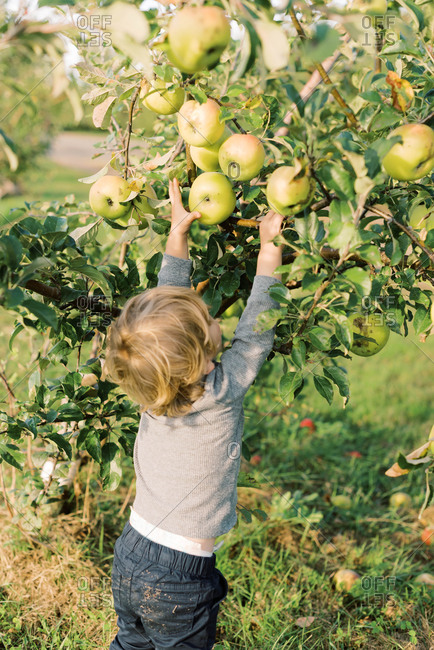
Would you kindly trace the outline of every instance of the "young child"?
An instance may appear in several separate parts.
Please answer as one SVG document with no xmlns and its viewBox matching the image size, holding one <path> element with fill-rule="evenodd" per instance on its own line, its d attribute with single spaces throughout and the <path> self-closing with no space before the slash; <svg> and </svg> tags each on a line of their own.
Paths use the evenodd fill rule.
<svg viewBox="0 0 434 650">
<path fill-rule="evenodd" d="M 158 286 L 128 300 L 119 317 L 110 327 L 104 372 L 140 405 L 142 415 L 134 449 L 134 463 L 136 475 L 136 495 L 129 519 L 115 545 L 112 575 L 112 588 L 119 630 L 109 650 L 189 649 L 209 650 L 215 645 L 217 610 L 228 593 L 228 583 L 216 566 L 215 539 L 230 530 L 236 523 L 237 484 L 243 428 L 243 399 L 272 348 L 275 328 L 262 333 L 253 330 L 257 316 L 263 311 L 280 305 L 266 291 L 281 278 L 272 273 L 282 260 L 282 246 L 275 246 L 271 240 L 280 233 L 283 217 L 270 211 L 260 223 L 260 249 L 252 290 L 234 335 L 230 349 L 225 349 L 219 363 L 214 358 L 222 348 L 219 322 L 210 316 L 208 307 L 191 287 L 190 278 L 192 263 L 188 256 L 187 238 L 191 223 L 202 215 L 198 212 L 188 213 L 183 207 L 177 180 L 170 182 L 169 190 L 172 206 L 171 228 L 158 279 Z"/>
</svg>

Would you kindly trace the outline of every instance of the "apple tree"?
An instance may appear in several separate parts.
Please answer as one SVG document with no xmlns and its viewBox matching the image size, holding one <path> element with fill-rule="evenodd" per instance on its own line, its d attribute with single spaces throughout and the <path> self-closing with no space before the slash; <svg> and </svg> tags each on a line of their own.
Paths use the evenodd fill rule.
<svg viewBox="0 0 434 650">
<path fill-rule="evenodd" d="M 309 381 L 329 404 L 337 392 L 346 403 L 351 393 L 345 368 L 353 353 L 372 357 L 386 344 L 390 331 L 406 337 L 410 325 L 423 342 L 433 328 L 434 200 L 431 171 L 434 166 L 432 8 L 428 3 L 399 0 L 345 4 L 335 2 L 293 3 L 286 0 L 125 3 L 119 1 L 89 10 L 84 2 L 75 5 L 73 38 L 81 58 L 75 67 L 83 87 L 81 99 L 112 158 L 98 173 L 81 181 L 89 184 L 91 203 L 78 204 L 70 194 L 48 205 L 30 204 L 5 216 L 1 235 L 1 305 L 16 316 L 10 347 L 28 327 L 43 333 L 48 345 L 30 373 L 28 395 L 4 411 L 0 457 L 29 474 L 29 494 L 35 506 L 48 491 L 47 484 L 26 466 L 24 450 L 28 440 L 38 442 L 56 461 L 81 459 L 87 455 L 100 465 L 101 486 L 113 490 L 120 482 L 122 456 L 131 454 L 138 421 L 137 409 L 114 384 L 100 379 L 106 331 L 128 298 L 156 284 L 169 222 L 168 179 L 178 177 L 186 204 L 204 215 L 191 229 L 192 286 L 208 304 L 212 315 L 225 317 L 236 303 L 246 303 L 254 279 L 259 242 L 258 227 L 261 216 L 271 208 L 286 216 L 279 242 L 285 244 L 282 271 L 284 286 L 270 289 L 280 308 L 262 313 L 258 327 L 277 325 L 273 355 L 284 358 L 277 398 L 289 406 Z M 151 111 L 154 119 L 152 136 L 140 126 L 141 117 Z M 118 176 L 119 196 L 111 194 L 113 175 Z"/>
</svg>

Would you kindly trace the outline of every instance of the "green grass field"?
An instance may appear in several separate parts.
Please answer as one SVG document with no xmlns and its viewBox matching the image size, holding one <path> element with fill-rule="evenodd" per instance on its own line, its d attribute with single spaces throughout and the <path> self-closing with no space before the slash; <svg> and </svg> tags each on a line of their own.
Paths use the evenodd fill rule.
<svg viewBox="0 0 434 650">
<path fill-rule="evenodd" d="M 6 214 L 12 208 L 23 207 L 25 202 L 29 202 L 38 200 L 45 201 L 62 200 L 66 195 L 75 194 L 77 201 L 88 199 L 89 189 L 89 185 L 78 182 L 77 178 L 87 175 L 85 173 L 81 175 L 79 171 L 60 166 L 46 159 L 41 159 L 35 167 L 28 172 L 21 182 L 23 189 L 23 193 L 19 196 L 10 196 L 0 200 L 0 214 Z"/>
<path fill-rule="evenodd" d="M 423 470 L 392 480 L 383 473 L 395 460 L 399 451 L 407 453 L 426 441 L 434 419 L 432 388 L 434 381 L 434 335 L 422 344 L 414 334 L 405 339 L 392 333 L 388 345 L 376 356 L 342 361 L 350 374 L 351 398 L 344 410 L 339 395 L 330 407 L 314 390 L 311 380 L 296 402 L 286 407 L 277 396 L 282 361 L 277 360 L 265 365 L 245 401 L 245 440 L 257 463 L 243 466 L 260 482 L 262 489 L 239 488 L 239 505 L 266 511 L 268 520 L 247 522 L 240 516 L 238 525 L 224 537 L 225 543 L 217 552 L 217 565 L 227 578 L 231 589 L 219 612 L 216 650 L 328 650 L 379 649 L 433 650 L 434 588 L 414 583 L 419 573 L 434 572 L 433 552 L 419 540 L 423 525 L 416 519 L 423 500 L 425 480 Z M 0 648 L 7 650 L 91 650 L 107 648 L 117 629 L 110 591 L 110 575 L 114 542 L 125 524 L 134 495 L 132 460 L 126 458 L 122 486 L 114 493 L 101 492 L 93 460 L 81 465 L 68 513 L 45 517 L 36 543 L 18 530 L 3 504 L 0 514 Z M 29 373 L 44 340 L 38 333 L 22 332 L 16 339 L 11 353 L 7 344 L 14 317 L 2 310 L 3 337 L 0 346 L 4 369 L 18 396 L 25 398 Z M 40 199 L 59 198 L 65 188 L 85 199 L 87 187 L 73 182 L 74 171 L 62 170 L 57 175 L 49 164 L 39 172 Z M 31 532 L 33 524 L 28 510 L 19 504 L 26 478 L 3 465 L 6 497 L 16 503 L 20 523 Z M 338 592 L 333 585 L 332 575 L 340 567 L 355 569 L 362 578 L 350 594 Z M 400 489 L 410 493 L 413 504 L 407 511 L 390 509 L 389 496 Z M 347 511 L 331 506 L 331 497 L 342 493 L 351 497 L 353 506 Z M 313 418 L 317 430 L 310 434 L 298 424 L 305 417 Z M 226 322 L 228 337 L 235 327 L 236 318 Z M 53 183 L 43 183 L 52 172 Z M 361 457 L 349 455 L 356 450 Z"/>
</svg>

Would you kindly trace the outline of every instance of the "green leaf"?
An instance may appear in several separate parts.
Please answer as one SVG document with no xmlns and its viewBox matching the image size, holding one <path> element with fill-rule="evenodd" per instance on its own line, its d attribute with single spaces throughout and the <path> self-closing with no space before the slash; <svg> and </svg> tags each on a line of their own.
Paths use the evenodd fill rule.
<svg viewBox="0 0 434 650">
<path fill-rule="evenodd" d="M 0 455 L 3 459 L 5 461 L 17 469 L 23 472 L 23 464 L 25 459 L 25 455 L 19 449 L 16 445 L 10 443 L 6 443 L 0 442 Z"/>
<path fill-rule="evenodd" d="M 334 190 L 339 198 L 345 200 L 350 199 L 354 197 L 354 180 L 350 173 L 345 169 L 337 164 L 332 164 L 323 167 L 317 172 L 321 179 L 329 190 Z"/>
<path fill-rule="evenodd" d="M 345 348 L 350 349 L 353 341 L 352 336 L 352 331 L 347 321 L 342 320 L 341 322 L 335 322 L 335 334 L 339 342 L 344 345 Z"/>
<path fill-rule="evenodd" d="M 97 105 L 94 109 L 92 115 L 92 119 L 94 126 L 98 128 L 107 129 L 110 124 L 111 116 L 113 108 L 114 103 L 117 101 L 117 97 L 109 96 L 102 103 Z"/>
<path fill-rule="evenodd" d="M 309 332 L 309 338 L 312 344 L 318 349 L 322 351 L 328 350 L 330 346 L 329 341 L 330 336 L 327 331 L 320 327 L 313 327 Z"/>
<path fill-rule="evenodd" d="M 171 225 L 170 221 L 166 219 L 160 218 L 156 218 L 151 221 L 151 228 L 158 234 L 162 235 L 166 234 L 170 231 Z"/>
<path fill-rule="evenodd" d="M 88 431 L 86 437 L 84 441 L 84 446 L 86 450 L 95 461 L 99 463 L 101 460 L 101 444 L 99 434 L 93 429 Z"/>
<path fill-rule="evenodd" d="M 243 471 L 240 471 L 238 477 L 237 483 L 237 487 L 252 487 L 261 488 L 262 484 L 257 481 L 254 476 L 251 475 Z"/>
<path fill-rule="evenodd" d="M 58 325 L 58 321 L 56 313 L 53 309 L 44 303 L 35 300 L 31 298 L 24 300 L 21 305 L 27 309 L 37 317 L 41 321 L 50 327 L 57 332 Z"/>
<path fill-rule="evenodd" d="M 87 277 L 93 281 L 99 287 L 100 287 L 106 297 L 110 300 L 112 300 L 112 288 L 110 284 L 102 272 L 96 268 L 86 264 L 83 258 L 76 258 L 70 262 L 70 266 L 71 270 L 75 271 Z"/>
<path fill-rule="evenodd" d="M 188 85 L 187 88 L 190 93 L 196 101 L 197 101 L 201 104 L 206 103 L 208 98 L 205 92 L 196 86 L 192 85 Z"/>
<path fill-rule="evenodd" d="M 79 227 L 75 229 L 69 233 L 71 237 L 75 240 L 77 246 L 83 247 L 90 242 L 95 240 L 98 234 L 99 226 L 99 222 L 95 222 L 85 226 Z"/>
<path fill-rule="evenodd" d="M 371 290 L 371 280 L 369 272 L 359 267 L 355 267 L 346 270 L 341 276 L 346 278 L 355 288 L 356 292 L 361 296 L 369 295 Z"/>
<path fill-rule="evenodd" d="M 337 386 L 339 390 L 340 395 L 344 397 L 349 397 L 350 392 L 349 389 L 349 385 L 347 373 L 340 368 L 336 366 L 328 366 L 323 368 L 324 375 L 333 381 Z"/>
<path fill-rule="evenodd" d="M 414 20 L 417 25 L 419 31 L 423 30 L 425 26 L 425 23 L 423 11 L 413 2 L 410 0 L 397 0 L 398 3 L 405 8 L 409 10 L 410 14 L 412 14 Z"/>
<path fill-rule="evenodd" d="M 334 392 L 333 391 L 333 387 L 329 380 L 324 377 L 318 375 L 314 375 L 314 383 L 315 387 L 319 394 L 325 398 L 330 405 L 332 404 Z"/>
<path fill-rule="evenodd" d="M 161 252 L 157 252 L 147 261 L 146 266 L 146 276 L 149 280 L 153 279 L 157 276 L 161 266 L 163 255 Z"/>
<path fill-rule="evenodd" d="M 424 332 L 430 328 L 432 324 L 430 315 L 430 311 L 423 306 L 419 306 L 414 315 L 413 324 L 416 335 Z"/>
<path fill-rule="evenodd" d="M 45 438 L 51 440 L 56 444 L 58 448 L 63 450 L 71 461 L 72 457 L 72 448 L 70 442 L 63 436 L 55 432 L 46 435 Z"/>
<path fill-rule="evenodd" d="M 275 285 L 271 285 L 269 289 L 269 294 L 272 298 L 278 302 L 284 302 L 282 303 L 292 304 L 293 300 L 290 291 L 286 286 L 281 283 L 276 283 Z"/>
<path fill-rule="evenodd" d="M 232 296 L 239 287 L 240 283 L 240 277 L 238 273 L 232 271 L 228 271 L 223 274 L 220 279 L 219 284 L 221 291 L 227 296 Z"/>
<path fill-rule="evenodd" d="M 119 486 L 122 475 L 122 471 L 119 456 L 119 447 L 115 443 L 107 442 L 102 448 L 102 453 L 100 475 L 101 476 L 104 490 L 113 491 Z"/>
<path fill-rule="evenodd" d="M 9 343 L 9 349 L 12 350 L 12 344 L 15 338 L 21 331 L 25 329 L 24 324 L 23 326 L 20 322 L 15 328 L 10 338 Z"/>
<path fill-rule="evenodd" d="M 303 381 L 303 377 L 301 372 L 286 372 L 281 378 L 279 384 L 279 393 L 281 398 L 285 405 L 291 404 L 294 399 L 294 394 L 296 390 L 300 387 Z"/>
<path fill-rule="evenodd" d="M 298 368 L 302 369 L 305 365 L 306 353 L 306 346 L 304 342 L 300 339 L 296 338 L 293 343 L 291 354 L 291 358 L 294 363 Z"/>
<path fill-rule="evenodd" d="M 22 246 L 20 241 L 15 237 L 11 235 L 6 235 L 0 238 L 0 253 L 3 253 L 5 263 L 11 271 L 17 268 L 21 260 L 22 256 Z"/>
</svg>

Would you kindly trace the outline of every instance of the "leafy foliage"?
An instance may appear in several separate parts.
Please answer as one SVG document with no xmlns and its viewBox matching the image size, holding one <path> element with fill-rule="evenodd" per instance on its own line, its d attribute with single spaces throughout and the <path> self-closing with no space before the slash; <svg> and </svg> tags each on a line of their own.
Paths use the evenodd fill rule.
<svg viewBox="0 0 434 650">
<path fill-rule="evenodd" d="M 100 380 L 94 389 L 80 386 L 80 374 L 92 372 L 101 377 L 101 352 L 72 369 L 72 356 L 98 332 L 103 344 L 107 327 L 129 297 L 155 284 L 169 223 L 166 217 L 168 179 L 177 176 L 186 190 L 197 172 L 176 130 L 176 115 L 155 117 L 152 134 L 134 124 L 144 110 L 138 95 L 143 82 L 158 78 L 182 85 L 199 103 L 211 96 L 221 105 L 221 119 L 232 132 L 250 132 L 261 139 L 268 155 L 259 176 L 248 182 L 233 182 L 238 197 L 234 214 L 218 227 L 206 228 L 193 223 L 191 254 L 194 264 L 193 285 L 218 317 L 237 300 L 247 301 L 255 273 L 258 248 L 257 218 L 268 209 L 264 189 L 269 174 L 278 166 L 306 160 L 315 182 L 315 196 L 312 205 L 285 221 L 280 241 L 286 243 L 281 271 L 285 287 L 271 290 L 281 308 L 262 315 L 257 327 L 277 326 L 274 352 L 285 357 L 285 371 L 278 384 L 281 397 L 289 405 L 303 389 L 305 373 L 310 370 L 316 390 L 330 404 L 336 391 L 348 402 L 350 389 L 342 360 L 349 357 L 353 336 L 347 317 L 357 311 L 375 312 L 395 333 L 406 336 L 410 322 L 423 339 L 431 329 L 430 307 L 433 299 L 434 229 L 414 229 L 409 224 L 409 210 L 423 200 L 429 208 L 434 198 L 430 176 L 408 183 L 392 181 L 384 172 L 380 162 L 395 141 L 386 139 L 391 130 L 404 122 L 431 122 L 433 83 L 430 75 L 429 6 L 405 1 L 406 13 L 401 13 L 397 2 L 390 5 L 386 23 L 367 25 L 360 13 L 334 9 L 326 4 L 304 6 L 302 17 L 296 17 L 290 6 L 276 15 L 269 1 L 245 2 L 218 2 L 237 25 L 220 62 L 212 69 L 186 76 L 167 62 L 165 34 L 174 8 L 139 10 L 140 3 L 118 3 L 89 11 L 82 6 L 83 21 L 73 36 L 84 59 L 75 67 L 85 89 L 81 100 L 91 107 L 94 125 L 106 136 L 106 145 L 115 151 L 109 164 L 85 182 L 92 183 L 110 168 L 119 174 L 151 185 L 157 197 L 149 203 L 160 211 L 157 218 L 147 214 L 126 227 L 110 222 L 120 233 L 118 242 L 129 248 L 121 268 L 103 259 L 98 239 L 100 223 L 86 206 L 70 201 L 12 211 L 4 218 L 0 243 L 1 306 L 18 314 L 10 344 L 24 327 L 45 332 L 53 348 L 39 360 L 39 375 L 33 378 L 28 401 L 19 404 L 19 416 L 3 413 L 5 441 L 0 450 L 4 461 L 22 468 L 20 448 L 26 436 L 37 437 L 69 458 L 83 449 L 100 465 L 103 486 L 113 490 L 120 480 L 122 454 L 130 454 L 138 416 L 132 405 L 117 394 L 115 385 Z M 333 86 L 310 82 L 321 60 L 339 53 L 330 75 Z M 394 71 L 413 91 L 409 102 L 398 101 L 396 81 L 391 85 L 388 71 Z M 59 376 L 50 384 L 42 381 L 46 364 L 55 364 Z M 140 237 L 147 252 L 144 267 L 136 242 Z M 136 188 L 129 198 L 136 206 L 141 190 Z M 326 26 L 324 19 L 336 20 L 337 27 Z M 141 145 L 130 145 L 132 131 Z M 14 149 L 6 134 L 2 142 Z M 85 211 L 85 224 L 76 217 Z M 63 434 L 57 427 L 67 424 Z"/>
</svg>

